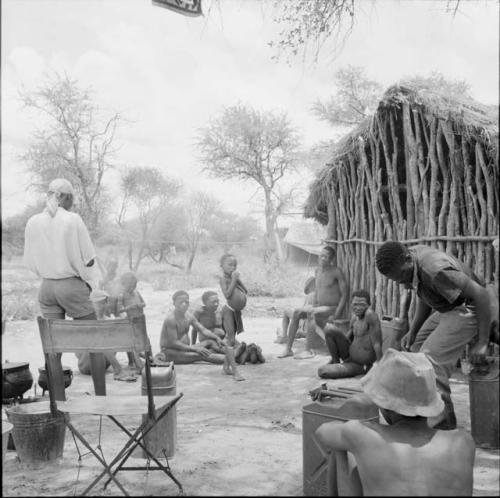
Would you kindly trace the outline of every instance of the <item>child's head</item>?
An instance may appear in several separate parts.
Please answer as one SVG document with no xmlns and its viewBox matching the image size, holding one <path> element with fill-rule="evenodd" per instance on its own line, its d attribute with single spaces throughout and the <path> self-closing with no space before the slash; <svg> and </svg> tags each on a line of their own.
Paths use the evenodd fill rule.
<svg viewBox="0 0 500 498">
<path fill-rule="evenodd" d="M 237 260 L 236 258 L 233 254 L 227 253 L 221 257 L 220 262 L 221 267 L 226 274 L 232 274 L 232 272 L 236 270 L 237 266 Z"/>
<path fill-rule="evenodd" d="M 182 290 L 178 290 L 173 294 L 172 299 L 174 306 L 175 310 L 180 312 L 185 313 L 189 307 L 189 295 L 186 291 Z"/>
<path fill-rule="evenodd" d="M 137 282 L 137 278 L 133 272 L 127 272 L 123 274 L 122 274 L 120 278 L 120 282 L 124 291 L 127 292 L 131 292 L 136 289 Z"/>
<path fill-rule="evenodd" d="M 214 291 L 207 291 L 202 294 L 201 298 L 204 305 L 207 310 L 215 311 L 218 307 L 219 305 L 219 301 L 217 293 Z"/>
<path fill-rule="evenodd" d="M 331 264 L 335 257 L 336 253 L 335 249 L 333 247 L 329 246 L 324 246 L 321 250 L 319 257 L 319 260 L 321 264 Z"/>
<path fill-rule="evenodd" d="M 351 298 L 351 304 L 353 313 L 359 318 L 363 317 L 369 307 L 371 303 L 370 298 L 370 294 L 364 289 L 360 289 L 353 292 Z"/>
</svg>

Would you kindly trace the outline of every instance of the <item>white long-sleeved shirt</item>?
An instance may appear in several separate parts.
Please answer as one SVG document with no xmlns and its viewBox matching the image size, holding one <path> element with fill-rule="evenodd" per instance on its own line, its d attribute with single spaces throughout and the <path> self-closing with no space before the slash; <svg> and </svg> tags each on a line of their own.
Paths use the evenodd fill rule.
<svg viewBox="0 0 500 498">
<path fill-rule="evenodd" d="M 96 255 L 94 247 L 87 229 L 80 216 L 76 213 L 68 211 L 58 206 L 56 214 L 52 217 L 47 210 L 33 216 L 28 220 L 25 231 L 24 261 L 27 267 L 41 277 L 49 279 L 62 279 L 77 276 L 86 281 L 92 280 L 92 269 L 86 266 Z"/>
</svg>

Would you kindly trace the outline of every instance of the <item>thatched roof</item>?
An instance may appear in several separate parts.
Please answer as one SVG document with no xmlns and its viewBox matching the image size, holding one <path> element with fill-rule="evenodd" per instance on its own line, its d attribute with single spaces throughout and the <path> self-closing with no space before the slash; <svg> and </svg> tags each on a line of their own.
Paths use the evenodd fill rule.
<svg viewBox="0 0 500 498">
<path fill-rule="evenodd" d="M 459 98 L 451 98 L 445 94 L 426 89 L 396 85 L 388 88 L 379 104 L 375 114 L 382 115 L 394 109 L 401 109 L 401 103 L 408 103 L 412 109 L 419 108 L 427 118 L 435 117 L 441 120 L 452 121 L 454 132 L 461 135 L 486 144 L 494 156 L 498 158 L 498 107 L 484 105 L 467 97 Z M 366 119 L 334 145 L 331 155 L 331 161 L 320 170 L 310 187 L 310 192 L 304 210 L 305 218 L 314 218 L 323 224 L 327 223 L 326 191 L 325 186 L 332 181 L 335 168 L 344 163 L 348 152 L 357 158 L 359 141 L 367 139 L 372 131 L 374 116 Z"/>
</svg>

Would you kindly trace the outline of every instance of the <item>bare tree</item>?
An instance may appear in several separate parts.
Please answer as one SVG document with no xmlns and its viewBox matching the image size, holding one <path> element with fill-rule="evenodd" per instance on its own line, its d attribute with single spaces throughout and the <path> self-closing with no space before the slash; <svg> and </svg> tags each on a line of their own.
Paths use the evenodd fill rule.
<svg viewBox="0 0 500 498">
<path fill-rule="evenodd" d="M 198 143 L 202 160 L 206 165 L 203 169 L 213 176 L 225 179 L 238 179 L 256 183 L 264 197 L 266 230 L 265 260 L 269 258 L 277 242 L 276 221 L 285 204 L 285 195 L 278 190 L 285 175 L 295 169 L 299 140 L 297 133 L 291 125 L 286 113 L 278 114 L 270 112 L 260 112 L 242 105 L 225 108 L 221 115 L 201 131 Z"/>
<path fill-rule="evenodd" d="M 383 88 L 381 84 L 366 77 L 363 68 L 356 66 L 348 65 L 347 67 L 339 69 L 334 76 L 337 92 L 326 101 L 317 100 L 312 106 L 312 110 L 319 118 L 328 122 L 333 125 L 343 124 L 346 125 L 354 125 L 361 122 L 369 115 L 373 113 L 383 92 Z"/>
<path fill-rule="evenodd" d="M 328 40 L 333 41 L 335 52 L 339 52 L 343 47 L 353 28 L 360 2 L 353 0 L 275 0 L 274 4 L 279 13 L 274 17 L 274 21 L 282 28 L 275 40 L 270 41 L 269 45 L 277 51 L 273 58 L 277 59 L 283 56 L 289 64 L 300 52 L 305 57 L 307 51 L 310 50 L 316 62 L 322 48 Z M 454 18 L 459 11 L 459 6 L 468 0 L 446 0 L 444 7 L 445 13 L 451 13 Z M 437 2 L 429 2 L 430 6 Z M 371 5 L 375 5 L 375 1 L 373 0 Z"/>
<path fill-rule="evenodd" d="M 26 161 L 32 179 L 31 187 L 40 192 L 44 192 L 50 181 L 56 177 L 64 177 L 72 183 L 76 192 L 75 206 L 93 234 L 97 232 L 107 206 L 107 201 L 103 181 L 106 171 L 111 167 L 110 158 L 115 151 L 114 142 L 116 130 L 121 118 L 118 112 L 106 117 L 101 117 L 99 109 L 93 100 L 89 89 L 80 87 L 78 81 L 56 73 L 34 92 L 22 92 L 20 98 L 26 107 L 37 112 L 42 118 L 43 126 L 36 130 L 27 151 L 22 157 Z"/>
<path fill-rule="evenodd" d="M 211 219 L 216 212 L 219 206 L 219 202 L 212 196 L 206 193 L 200 192 L 196 192 L 189 196 L 186 208 L 186 225 L 184 234 L 187 244 L 189 256 L 188 262 L 186 268 L 186 272 L 190 273 L 202 237 L 207 234 Z"/>
<path fill-rule="evenodd" d="M 124 171 L 121 180 L 121 186 L 123 195 L 119 212 L 116 219 L 117 223 L 127 234 L 128 246 L 129 268 L 136 272 L 142 260 L 147 254 L 147 249 L 152 230 L 158 218 L 162 213 L 176 197 L 181 185 L 175 180 L 165 177 L 157 168 L 149 167 L 132 167 Z M 134 260 L 134 248 L 137 242 L 138 245 Z M 135 216 L 135 220 L 127 219 L 130 215 Z"/>
</svg>

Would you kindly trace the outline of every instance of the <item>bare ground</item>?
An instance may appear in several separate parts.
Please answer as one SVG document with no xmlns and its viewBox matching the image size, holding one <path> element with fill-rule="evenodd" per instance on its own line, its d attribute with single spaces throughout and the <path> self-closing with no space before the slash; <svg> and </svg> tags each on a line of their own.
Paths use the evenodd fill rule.
<svg viewBox="0 0 500 498">
<path fill-rule="evenodd" d="M 262 347 L 267 363 L 255 365 L 248 364 L 240 368 L 247 381 L 237 383 L 229 376 L 222 375 L 220 366 L 201 364 L 176 366 L 178 392 L 184 393 L 177 407 L 177 450 L 170 462 L 173 473 L 179 479 L 187 495 L 232 495 L 257 496 L 302 495 L 302 407 L 311 402 L 307 392 L 322 383 L 316 374 L 317 368 L 328 360 L 321 355 L 309 360 L 277 359 L 284 346 L 273 343 L 283 307 L 301 303 L 301 297 L 293 299 L 251 298 L 244 313 L 245 332 L 239 337 L 246 342 L 255 342 Z M 15 451 L 8 451 L 3 468 L 2 491 L 3 496 L 46 496 L 79 494 L 102 469 L 92 455 L 83 456 L 80 468 L 75 443 L 67 432 L 63 460 L 37 469 L 28 469 L 20 465 Z M 3 359 L 13 362 L 28 361 L 36 384 L 39 366 L 43 364 L 41 346 L 35 321 L 9 322 L 2 338 Z M 499 496 L 499 451 L 477 449 L 474 473 L 474 496 Z M 178 490 L 175 484 L 159 472 L 121 472 L 118 477 L 132 495 L 176 495 Z M 146 313 L 149 333 L 154 352 L 158 351 L 161 323 L 170 306 L 172 292 L 154 291 L 146 284 L 141 284 L 141 291 L 147 303 Z M 452 390 L 459 426 L 470 430 L 468 385 L 458 372 L 452 380 Z M 125 442 L 123 435 L 111 422 L 104 421 L 102 434 L 104 451 L 107 458 Z M 64 354 L 62 363 L 73 368 L 74 380 L 67 393 L 93 392 L 90 377 L 79 374 L 73 354 Z M 95 418 L 81 416 L 73 418 L 75 425 L 94 442 L 98 442 L 98 425 Z M 128 383 L 114 381 L 110 372 L 107 376 L 108 393 L 140 393 L 140 382 Z M 100 484 L 92 493 L 104 496 L 121 495 L 119 489 L 112 484 L 104 492 Z M 359 388 L 359 377 L 328 382 L 329 386 L 340 385 Z M 131 416 L 124 424 L 130 429 L 137 427 L 137 420 Z M 192 301 L 196 302 L 204 289 L 196 289 L 191 292 Z M 304 347 L 304 339 L 298 339 L 295 351 L 300 352 Z M 127 359 L 121 352 L 119 358 L 123 364 Z M 33 389 L 25 395 L 35 395 Z"/>
</svg>

